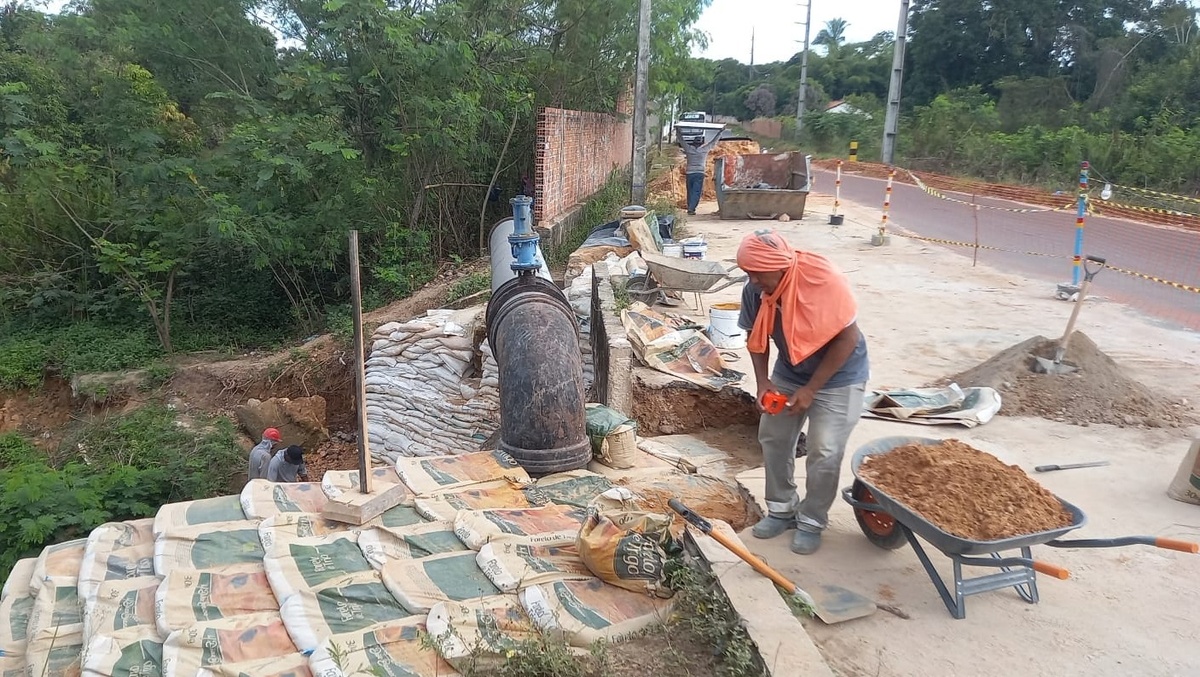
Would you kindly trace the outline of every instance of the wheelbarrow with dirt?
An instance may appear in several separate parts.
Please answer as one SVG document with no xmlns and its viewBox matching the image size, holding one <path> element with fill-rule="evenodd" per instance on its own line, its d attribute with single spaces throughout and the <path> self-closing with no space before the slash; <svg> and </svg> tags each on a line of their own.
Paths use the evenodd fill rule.
<svg viewBox="0 0 1200 677">
<path fill-rule="evenodd" d="M 864 461 L 871 456 L 885 454 L 908 444 L 935 445 L 943 440 L 915 437 L 888 437 L 871 442 L 858 449 L 852 457 L 851 465 L 855 478 L 852 486 L 842 490 L 843 499 L 852 506 L 860 528 L 871 543 L 881 548 L 891 550 L 910 544 L 952 616 L 956 619 L 964 619 L 966 596 L 1011 587 L 1028 603 L 1035 604 L 1039 601 L 1036 574 L 1041 573 L 1063 580 L 1070 578 L 1067 569 L 1033 558 L 1032 547 L 1038 545 L 1060 548 L 1101 548 L 1144 545 L 1190 553 L 1200 552 L 1200 545 L 1193 542 L 1148 536 L 1134 536 L 1105 539 L 1061 539 L 1064 535 L 1085 525 L 1086 517 L 1081 509 L 1056 496 L 1072 519 L 1067 526 L 1026 535 L 990 541 L 971 540 L 948 533 L 863 478 L 859 471 Z M 921 542 L 923 539 L 953 561 L 953 585 L 943 580 Z M 964 567 L 992 568 L 1000 571 L 971 578 L 963 576 Z M 1001 553 L 1012 551 L 1019 554 L 1006 556 Z"/>
<path fill-rule="evenodd" d="M 656 304 L 673 305 L 670 294 L 690 293 L 695 295 L 697 309 L 704 312 L 701 295 L 718 292 L 731 286 L 745 282 L 747 278 L 746 274 L 735 275 L 739 270 L 736 265 L 727 269 L 721 262 L 670 257 L 644 251 L 641 255 L 647 266 L 648 274 L 631 278 L 626 285 L 626 290 L 632 298 L 652 306 Z"/>
</svg>

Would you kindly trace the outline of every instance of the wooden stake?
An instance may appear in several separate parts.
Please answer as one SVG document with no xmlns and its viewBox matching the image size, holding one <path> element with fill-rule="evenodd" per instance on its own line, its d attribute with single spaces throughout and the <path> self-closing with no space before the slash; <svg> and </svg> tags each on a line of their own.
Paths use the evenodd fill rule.
<svg viewBox="0 0 1200 677">
<path fill-rule="evenodd" d="M 358 431 L 357 440 L 359 463 L 359 491 L 364 494 L 370 494 L 372 482 L 371 463 L 369 448 L 368 428 L 365 407 L 366 402 L 365 379 L 365 364 L 359 256 L 358 230 L 351 230 L 349 237 L 349 248 L 352 304 L 353 308 L 356 389 L 355 393 L 358 416 Z"/>
</svg>

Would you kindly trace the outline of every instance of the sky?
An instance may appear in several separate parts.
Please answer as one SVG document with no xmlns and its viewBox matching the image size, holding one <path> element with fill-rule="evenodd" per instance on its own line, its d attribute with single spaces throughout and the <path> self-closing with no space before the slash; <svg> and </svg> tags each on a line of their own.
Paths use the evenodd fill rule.
<svg viewBox="0 0 1200 677">
<path fill-rule="evenodd" d="M 804 0 L 713 0 L 711 5 L 703 14 L 695 27 L 709 35 L 709 47 L 705 50 L 694 50 L 693 55 L 714 59 L 733 58 L 746 63 L 750 60 L 751 33 L 754 32 L 754 62 L 759 63 L 787 60 L 802 49 L 805 13 Z M 846 42 L 862 42 L 882 31 L 895 31 L 899 14 L 899 2 L 895 0 L 812 0 L 812 23 L 810 43 L 827 20 L 843 17 L 848 23 Z"/>
</svg>

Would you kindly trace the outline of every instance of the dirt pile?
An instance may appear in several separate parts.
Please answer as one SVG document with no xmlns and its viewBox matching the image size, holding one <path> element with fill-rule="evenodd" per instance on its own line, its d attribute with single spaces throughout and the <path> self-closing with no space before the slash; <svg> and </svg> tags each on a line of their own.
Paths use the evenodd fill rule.
<svg viewBox="0 0 1200 677">
<path fill-rule="evenodd" d="M 713 181 L 715 161 L 719 157 L 728 157 L 746 154 L 757 154 L 761 152 L 761 144 L 750 140 L 721 141 L 709 154 L 706 167 L 706 174 L 701 201 L 716 201 L 715 185 Z M 647 188 L 651 196 L 664 196 L 674 201 L 677 207 L 686 208 L 686 167 L 683 161 L 683 153 L 679 154 L 679 164 L 650 183 Z"/>
<path fill-rule="evenodd" d="M 1072 338 L 1064 361 L 1078 367 L 1078 372 L 1062 375 L 1038 374 L 1031 370 L 1037 356 L 1052 359 L 1059 341 L 1038 336 L 1008 348 L 982 363 L 949 379 L 963 387 L 990 387 L 999 391 L 1004 399 L 1000 414 L 1012 416 L 1034 416 L 1078 425 L 1109 424 L 1120 426 L 1171 427 L 1191 424 L 1193 417 L 1187 409 L 1132 379 L 1085 334 L 1076 331 Z"/>
<path fill-rule="evenodd" d="M 959 537 L 980 541 L 991 541 L 1064 527 L 1071 523 L 1071 516 L 1051 493 L 1030 478 L 1018 466 L 1008 466 L 992 455 L 953 439 L 934 445 L 905 445 L 885 454 L 870 457 L 860 466 L 859 475 L 888 495 L 906 505 L 941 529 Z"/>
</svg>

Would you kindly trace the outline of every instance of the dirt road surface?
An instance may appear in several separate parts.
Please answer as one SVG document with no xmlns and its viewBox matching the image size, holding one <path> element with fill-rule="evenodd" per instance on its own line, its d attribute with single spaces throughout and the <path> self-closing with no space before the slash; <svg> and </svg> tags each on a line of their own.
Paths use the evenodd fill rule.
<svg viewBox="0 0 1200 677">
<path fill-rule="evenodd" d="M 1009 589 L 968 597 L 966 619 L 952 619 L 910 547 L 885 552 L 866 542 L 848 505 L 837 499 L 821 551 L 805 558 L 789 552 L 787 536 L 764 542 L 742 532 L 746 545 L 800 585 L 835 584 L 858 590 L 902 611 L 909 619 L 883 612 L 834 627 L 807 621 L 805 625 L 832 667 L 846 677 L 959 677 L 963 675 L 1040 675 L 1139 676 L 1200 674 L 1200 627 L 1194 620 L 1200 605 L 1200 556 L 1140 547 L 1098 550 L 1033 549 L 1035 556 L 1068 568 L 1073 577 L 1065 582 L 1039 576 L 1040 604 L 1028 605 Z M 999 271 L 939 246 L 897 237 L 886 247 L 871 247 L 866 240 L 878 223 L 878 207 L 848 205 L 846 224 L 835 231 L 827 225 L 830 199 L 813 194 L 806 218 L 788 223 L 721 221 L 712 216 L 716 204 L 704 204 L 685 228 L 709 239 L 709 259 L 731 259 L 743 234 L 770 224 L 798 245 L 831 257 L 850 276 L 860 303 L 859 323 L 869 339 L 873 388 L 920 386 L 978 364 L 1001 350 L 1034 335 L 1058 336 L 1071 306 L 1053 299 L 1045 281 L 1061 271 L 1062 260 L 1040 273 L 1001 258 Z M 1083 509 L 1090 522 L 1073 536 L 1100 537 L 1141 534 L 1200 540 L 1200 507 L 1170 500 L 1165 492 L 1196 430 L 1127 428 L 1099 425 L 1083 428 L 1041 419 L 1002 417 L 975 429 L 918 426 L 863 419 L 850 439 L 849 452 L 871 440 L 892 435 L 956 437 L 1031 471 L 1038 464 L 1109 460 L 1110 466 L 1035 476 L 1044 486 Z M 1113 300 L 1101 300 L 1081 314 L 1078 325 L 1132 376 L 1167 396 L 1200 404 L 1200 333 L 1167 327 Z M 903 192 L 896 198 L 896 225 L 916 229 L 902 204 L 925 196 Z M 762 500 L 762 468 L 745 472 L 738 478 Z M 936 566 L 943 576 L 951 576 L 950 560 L 932 550 Z M 739 298 L 732 289 L 706 298 L 707 304 Z M 751 370 L 745 351 L 732 368 Z M 853 478 L 845 462 L 840 486 L 849 486 Z M 805 469 L 797 465 L 797 483 L 803 488 Z M 742 386 L 755 392 L 752 374 Z"/>
<path fill-rule="evenodd" d="M 1043 280 L 1052 285 L 1071 281 L 1075 231 L 1075 209 L 1053 212 L 1018 213 L 991 209 L 979 209 L 979 244 L 1000 249 L 979 249 L 979 262 L 1018 275 Z M 1088 216 L 1085 221 L 1084 253 L 1106 258 L 1112 265 L 1200 288 L 1200 232 L 1142 224 L 1119 219 Z M 933 197 L 914 185 L 895 183 L 890 217 L 905 230 L 920 236 L 969 243 L 975 243 L 975 223 L 970 206 Z M 1179 289 L 1160 283 L 1109 271 L 1098 277 L 1091 293 L 1127 303 L 1153 317 L 1200 331 L 1200 293 Z M 885 182 L 843 172 L 842 197 L 874 210 L 873 221 L 878 223 L 885 192 Z M 827 171 L 816 171 L 817 187 L 824 192 L 832 191 L 836 175 Z M 1030 206 L 991 198 L 978 198 L 980 204 L 1016 209 Z M 966 257 L 973 256 L 975 249 L 961 246 L 947 246 L 949 250 Z M 954 193 L 947 196 L 970 202 L 971 196 Z M 1063 195 L 1063 205 L 1073 202 L 1073 195 Z"/>
</svg>

